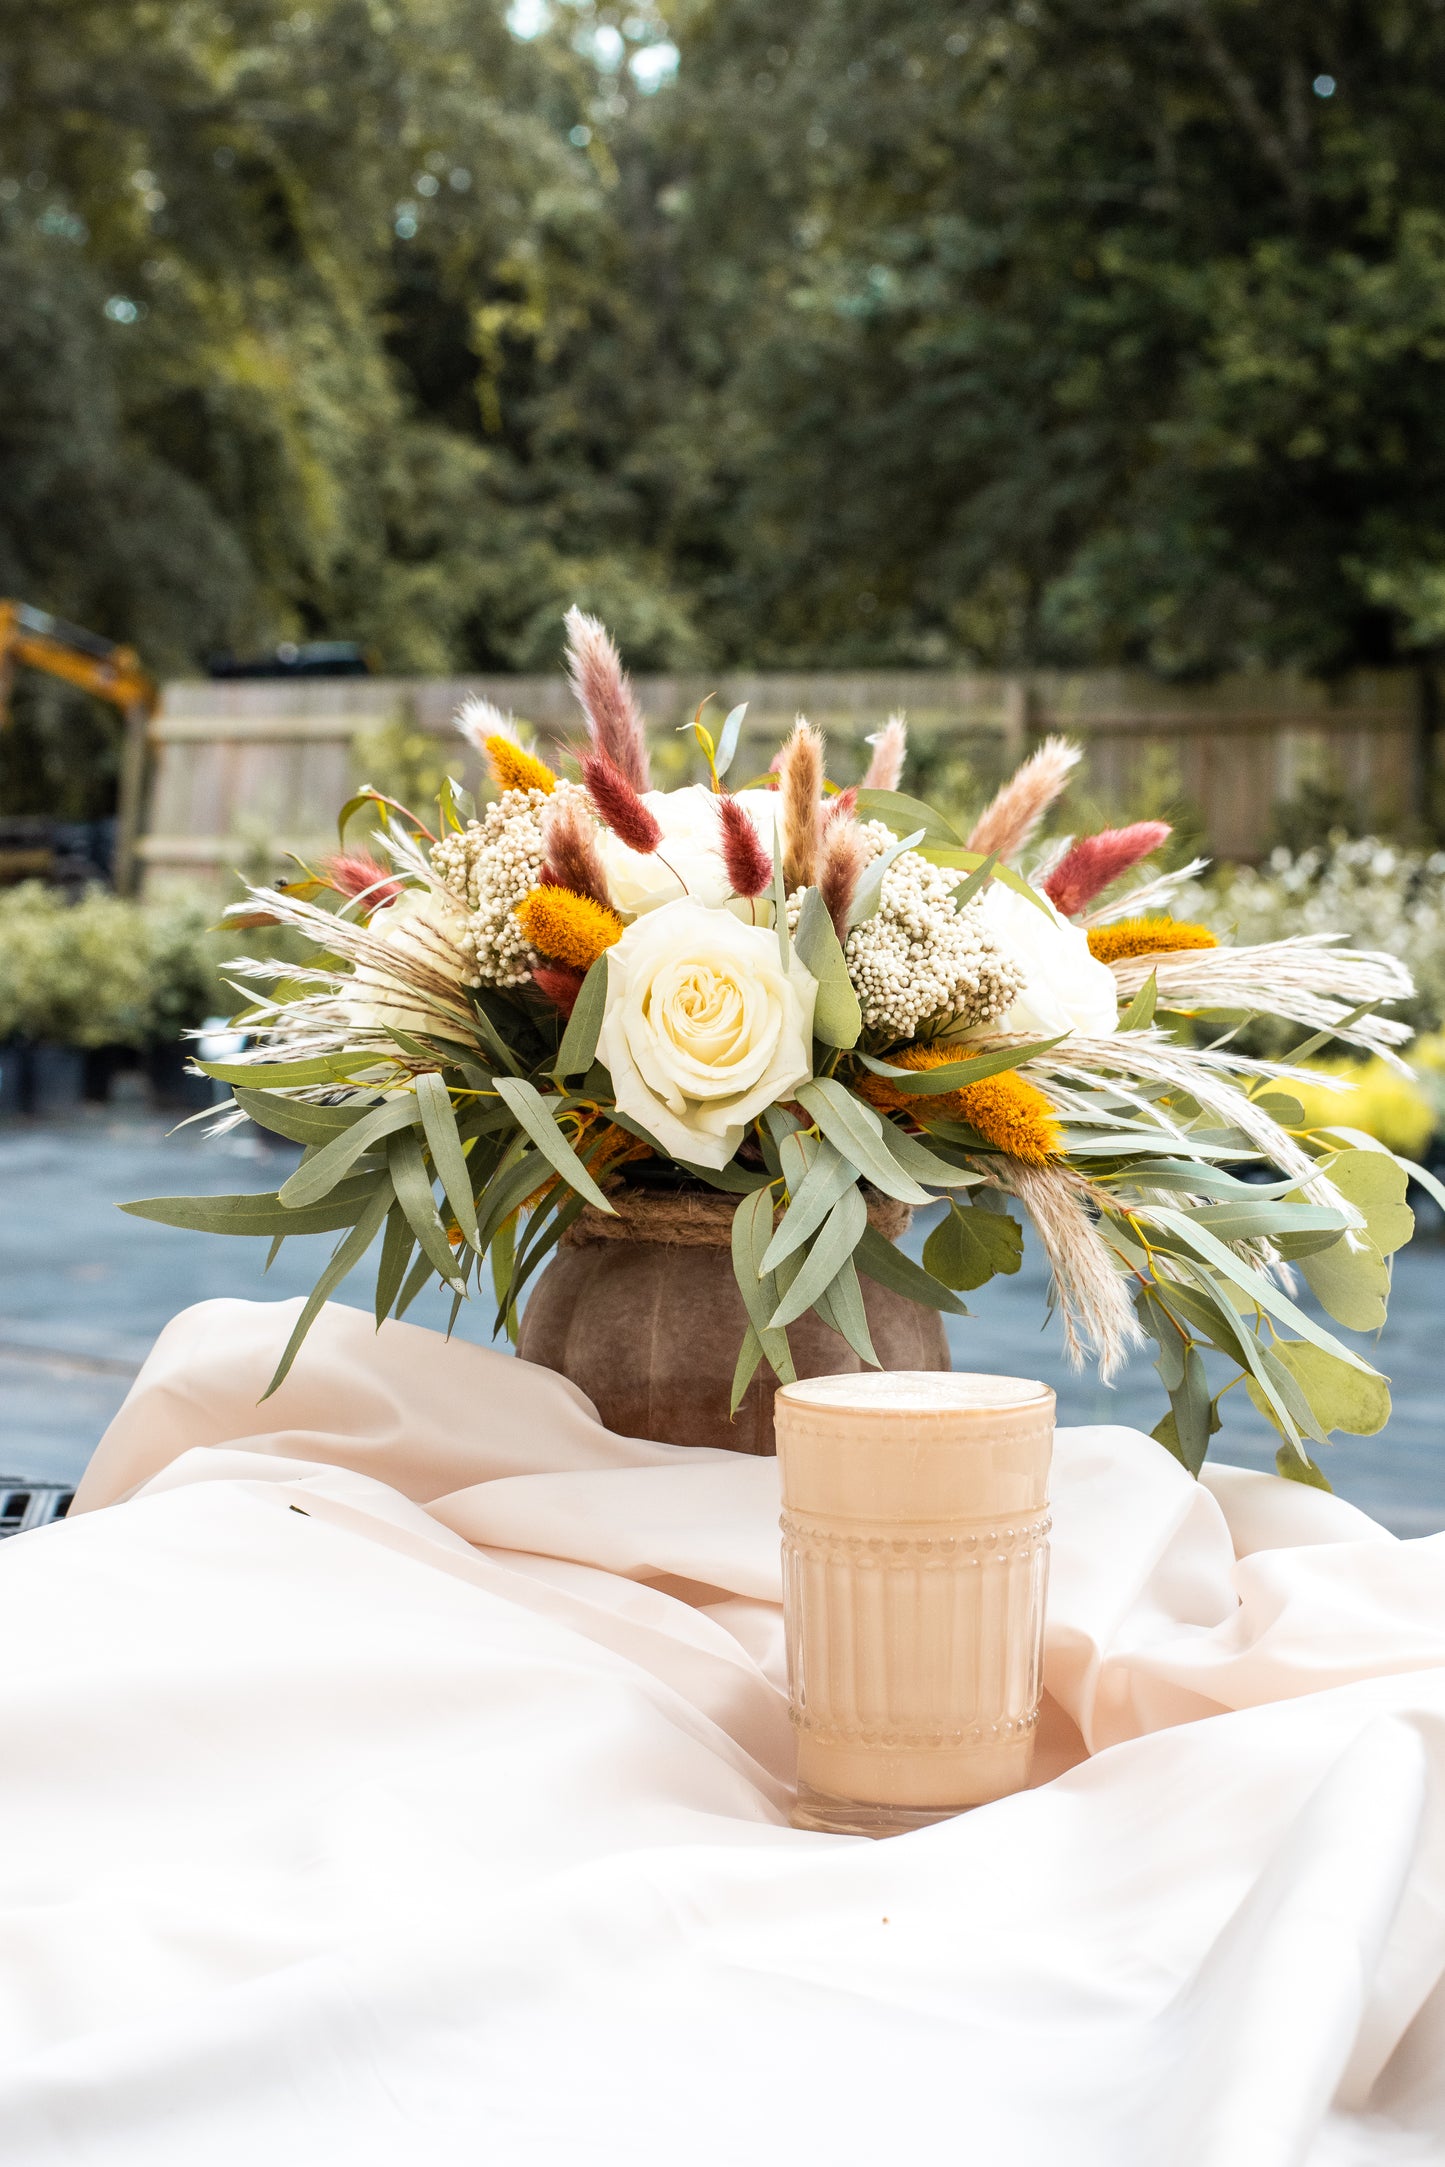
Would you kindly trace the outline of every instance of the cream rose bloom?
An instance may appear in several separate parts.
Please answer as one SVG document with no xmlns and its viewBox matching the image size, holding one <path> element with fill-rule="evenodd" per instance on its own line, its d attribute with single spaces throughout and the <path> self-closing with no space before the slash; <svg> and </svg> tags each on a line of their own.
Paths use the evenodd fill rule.
<svg viewBox="0 0 1445 2167">
<path fill-rule="evenodd" d="M 733 1156 L 750 1120 L 809 1078 L 816 981 L 794 954 L 785 974 L 774 932 L 743 924 L 726 909 L 707 908 L 689 899 L 665 903 L 635 920 L 608 953 L 608 987 L 597 1053 L 611 1074 L 617 1108 L 640 1123 L 668 1153 L 710 1168 L 721 1168 Z"/>
<path fill-rule="evenodd" d="M 686 896 L 713 908 L 727 904 L 731 892 L 722 858 L 716 796 L 706 785 L 690 785 L 675 791 L 648 791 L 642 799 L 664 831 L 659 853 L 641 854 L 625 845 L 610 828 L 599 831 L 598 843 L 613 905 L 625 916 L 638 916 Z M 776 792 L 758 788 L 737 793 L 739 802 L 746 808 L 766 848 L 771 852 L 776 811 Z"/>
<path fill-rule="evenodd" d="M 1006 1013 L 992 1028 L 1004 1033 L 1043 1039 L 1074 1033 L 1095 1037 L 1115 1033 L 1118 1021 L 1118 990 L 1112 972 L 1091 954 L 1084 930 L 1066 921 L 1042 894 L 1035 903 L 996 880 L 989 882 L 978 901 L 985 920 L 1000 945 L 1025 974 L 1025 986 Z"/>
</svg>

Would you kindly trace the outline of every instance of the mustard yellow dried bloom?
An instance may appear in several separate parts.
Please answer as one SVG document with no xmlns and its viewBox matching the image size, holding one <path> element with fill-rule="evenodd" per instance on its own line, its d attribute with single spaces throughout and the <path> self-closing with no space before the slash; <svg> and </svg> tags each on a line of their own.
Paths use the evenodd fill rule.
<svg viewBox="0 0 1445 2167">
<path fill-rule="evenodd" d="M 500 733 L 487 736 L 484 742 L 484 749 L 494 781 L 499 791 L 518 790 L 539 790 L 549 795 L 555 788 L 558 778 L 546 764 Z"/>
<path fill-rule="evenodd" d="M 1217 937 L 1204 925 L 1160 917 L 1146 917 L 1124 920 L 1089 929 L 1087 936 L 1090 951 L 1097 960 L 1109 964 L 1137 956 L 1218 947 Z"/>
<path fill-rule="evenodd" d="M 617 913 L 589 898 L 558 886 L 544 885 L 533 888 L 516 908 L 516 917 L 530 944 L 544 956 L 585 972 L 622 934 L 623 922 Z"/>
<path fill-rule="evenodd" d="M 993 1148 L 1028 1165 L 1042 1166 L 1058 1154 L 1063 1143 L 1058 1123 L 1045 1093 L 1012 1070 L 926 1099 L 905 1093 L 886 1078 L 869 1076 L 858 1088 L 874 1104 L 917 1114 L 926 1109 L 972 1127 Z M 940 1046 L 911 1045 L 887 1056 L 892 1066 L 919 1072 L 947 1065 L 961 1058 L 959 1050 Z"/>
</svg>

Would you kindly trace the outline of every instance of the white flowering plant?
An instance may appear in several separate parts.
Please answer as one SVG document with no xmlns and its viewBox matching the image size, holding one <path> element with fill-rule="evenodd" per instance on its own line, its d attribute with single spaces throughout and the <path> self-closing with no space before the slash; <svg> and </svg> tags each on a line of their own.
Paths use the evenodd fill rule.
<svg viewBox="0 0 1445 2167">
<path fill-rule="evenodd" d="M 285 887 L 252 889 L 240 921 L 293 926 L 315 943 L 312 967 L 239 964 L 246 1052 L 199 1068 L 233 1090 L 221 1123 L 248 1119 L 303 1146 L 300 1165 L 274 1193 L 148 1200 L 125 1208 L 168 1224 L 269 1238 L 325 1231 L 340 1237 L 272 1379 L 281 1382 L 322 1303 L 377 1244 L 375 1317 L 400 1317 L 432 1278 L 461 1300 L 487 1292 L 512 1333 L 527 1285 L 584 1212 L 613 1214 L 620 1184 L 660 1180 L 735 1196 L 731 1254 L 745 1317 L 731 1405 L 765 1364 L 784 1381 L 794 1374 L 788 1327 L 811 1310 L 865 1363 L 876 1363 L 863 1284 L 963 1315 L 962 1294 L 1020 1263 L 1019 1205 L 1041 1237 L 1070 1354 L 1113 1375 L 1132 1347 L 1152 1338 L 1168 1407 L 1154 1435 L 1197 1473 L 1227 1393 L 1239 1381 L 1279 1429 L 1281 1472 L 1324 1485 L 1312 1448 L 1337 1430 L 1376 1431 L 1389 1413 L 1386 1380 L 1297 1300 L 1296 1268 L 1334 1324 L 1366 1332 L 1383 1322 L 1391 1255 L 1410 1234 L 1406 1163 L 1365 1136 L 1307 1121 L 1289 1086 L 1330 1040 L 1397 1064 L 1409 1029 L 1379 1011 L 1411 994 L 1409 974 L 1391 954 L 1343 950 L 1328 933 L 1232 948 L 1166 908 L 1197 867 L 1150 879 L 1144 864 L 1169 834 L 1157 821 L 1037 848 L 1034 839 L 1079 755 L 1056 738 L 1040 746 L 965 832 L 901 788 L 907 733 L 896 716 L 878 734 L 858 783 L 829 781 L 821 736 L 801 720 L 766 774 L 730 791 L 745 714 L 694 726 L 706 776 L 669 792 L 651 788 L 645 722 L 603 627 L 572 611 L 569 658 L 584 725 L 569 776 L 544 763 L 497 710 L 469 702 L 458 724 L 488 759 L 497 796 L 480 814 L 459 784 L 441 790 L 436 824 L 368 790 L 341 813 L 375 812 L 377 855 L 339 855 Z M 869 1220 L 876 1193 L 908 1207 L 945 1206 L 916 1263 Z M 1305 1034 L 1287 1058 L 1266 1062 L 1236 1049 L 1239 1026 L 1262 1013 Z M 1231 1374 L 1218 1389 L 1204 1359 L 1211 1349 Z"/>
</svg>

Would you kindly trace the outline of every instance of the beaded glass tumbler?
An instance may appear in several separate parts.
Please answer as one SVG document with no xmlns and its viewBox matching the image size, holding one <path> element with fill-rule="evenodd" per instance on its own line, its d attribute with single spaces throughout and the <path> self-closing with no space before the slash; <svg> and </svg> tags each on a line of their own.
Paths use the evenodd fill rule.
<svg viewBox="0 0 1445 2167">
<path fill-rule="evenodd" d="M 1007 1377 L 943 1372 L 866 1373 L 802 1379 L 777 1391 L 775 1413 L 783 1505 L 784 1598 L 791 1707 L 799 1747 L 797 1827 L 876 1836 L 905 1832 L 1023 1788 L 1029 1776 L 1039 1709 L 1049 1527 L 1048 1478 L 1054 1426 L 1054 1394 L 1040 1383 Z"/>
</svg>

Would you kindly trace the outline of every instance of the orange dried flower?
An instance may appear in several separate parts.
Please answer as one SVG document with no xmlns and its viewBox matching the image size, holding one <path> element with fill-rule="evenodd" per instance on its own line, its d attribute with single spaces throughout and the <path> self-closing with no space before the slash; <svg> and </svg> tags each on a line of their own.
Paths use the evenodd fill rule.
<svg viewBox="0 0 1445 2167">
<path fill-rule="evenodd" d="M 546 764 L 500 733 L 487 736 L 484 742 L 484 749 L 493 778 L 499 791 L 518 790 L 540 790 L 548 794 L 553 792 L 558 778 Z"/>
<path fill-rule="evenodd" d="M 1043 1092 L 1012 1070 L 925 1099 L 905 1092 L 886 1078 L 870 1076 L 858 1088 L 875 1105 L 917 1114 L 926 1109 L 972 1127 L 996 1150 L 1029 1165 L 1043 1166 L 1063 1148 L 1060 1128 L 1052 1106 Z M 945 1066 L 963 1057 L 957 1049 L 913 1044 L 887 1056 L 893 1066 L 918 1072 Z"/>
<path fill-rule="evenodd" d="M 1089 948 L 1095 958 L 1107 964 L 1138 956 L 1218 947 L 1217 937 L 1204 925 L 1160 917 L 1123 920 L 1089 929 L 1087 936 Z"/>
<path fill-rule="evenodd" d="M 529 942 L 543 955 L 584 972 L 621 937 L 624 923 L 617 913 L 587 897 L 558 886 L 545 885 L 533 888 L 516 908 L 516 916 Z"/>
</svg>

